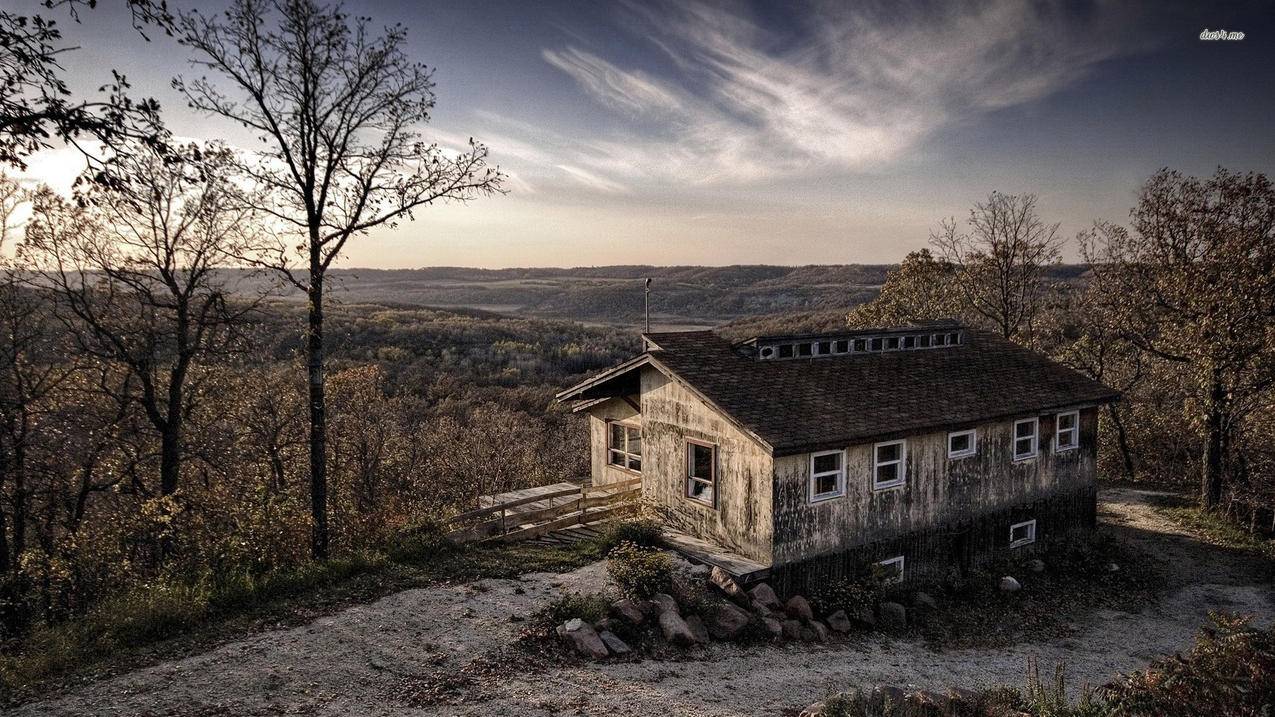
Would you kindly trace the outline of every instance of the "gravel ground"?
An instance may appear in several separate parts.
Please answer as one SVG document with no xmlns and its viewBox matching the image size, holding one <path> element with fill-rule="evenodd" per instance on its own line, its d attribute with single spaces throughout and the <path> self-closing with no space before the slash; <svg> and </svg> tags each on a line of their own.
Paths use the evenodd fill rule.
<svg viewBox="0 0 1275 717">
<path fill-rule="evenodd" d="M 530 574 L 519 580 L 487 580 L 475 585 L 435 587 L 402 592 L 367 605 L 351 608 L 298 628 L 261 633 L 202 654 L 103 680 L 8 712 L 14 715 L 246 716 L 251 715 L 608 715 L 771 715 L 819 700 L 832 688 L 881 683 L 934 688 L 1022 682 L 1026 660 L 1035 656 L 1045 671 L 1063 661 L 1072 686 L 1103 683 L 1119 672 L 1137 668 L 1155 657 L 1185 648 L 1211 608 L 1254 614 L 1263 624 L 1275 618 L 1273 587 L 1255 574 L 1246 560 L 1201 544 L 1159 518 L 1147 504 L 1149 492 L 1114 488 L 1102 492 L 1102 522 L 1119 526 L 1127 538 L 1165 558 L 1178 589 L 1138 614 L 1101 609 L 1085 617 L 1066 639 L 1023 643 L 1007 649 L 934 652 L 917 641 L 871 637 L 855 642 L 744 648 L 715 644 L 697 660 L 655 660 L 548 668 L 544 671 L 490 675 L 455 704 L 412 708 L 399 693 L 406 678 L 465 663 L 513 643 L 521 626 L 510 615 L 528 615 L 565 591 L 598 591 L 607 585 L 604 564 L 594 564 L 568 574 Z"/>
</svg>

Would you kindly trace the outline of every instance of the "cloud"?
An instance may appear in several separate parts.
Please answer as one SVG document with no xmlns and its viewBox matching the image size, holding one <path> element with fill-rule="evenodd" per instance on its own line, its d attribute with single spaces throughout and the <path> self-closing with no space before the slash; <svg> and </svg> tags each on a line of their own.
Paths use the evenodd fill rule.
<svg viewBox="0 0 1275 717">
<path fill-rule="evenodd" d="M 699 3 L 628 7 L 627 25 L 649 41 L 669 62 L 670 70 L 658 77 L 645 70 L 629 68 L 575 46 L 543 50 L 544 60 L 573 79 L 588 97 L 616 113 L 614 127 L 594 137 L 577 138 L 558 167 L 592 173 L 591 185 L 601 188 L 612 182 L 745 183 L 785 176 L 843 171 L 871 172 L 908 158 L 929 135 L 946 126 L 991 111 L 1035 101 L 1069 86 L 1105 60 L 1146 49 L 1147 43 L 1136 39 L 1138 20 L 1120 4 L 1099 2 L 1080 15 L 1061 3 L 991 0 L 951 4 L 815 5 L 795 28 L 781 34 L 761 26 L 737 8 Z"/>
</svg>

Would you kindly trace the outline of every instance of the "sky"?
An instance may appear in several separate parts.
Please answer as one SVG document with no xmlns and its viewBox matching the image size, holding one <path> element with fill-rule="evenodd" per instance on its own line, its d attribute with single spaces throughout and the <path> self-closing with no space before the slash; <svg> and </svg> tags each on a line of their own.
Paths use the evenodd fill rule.
<svg viewBox="0 0 1275 717">
<path fill-rule="evenodd" d="M 430 207 L 392 230 L 379 230 L 347 246 L 344 267 L 672 265 L 891 263 L 927 244 L 929 233 L 943 217 L 963 217 L 992 191 L 1038 194 L 1041 215 L 1069 238 L 1098 220 L 1125 221 L 1141 182 L 1162 166 L 1204 176 L 1218 168 L 1275 173 L 1273 3 L 1075 2 L 988 0 L 980 2 L 579 2 L 366 0 L 346 3 L 347 12 L 408 27 L 408 54 L 435 69 L 437 107 L 423 134 L 444 146 L 461 146 L 471 136 L 489 146 L 492 160 L 509 175 L 506 194 L 463 205 Z M 165 37 L 139 38 L 119 1 L 105 0 L 76 23 L 63 19 L 67 40 L 80 47 L 64 61 L 73 89 L 89 94 L 116 69 L 128 76 L 136 95 L 159 99 L 169 127 L 178 135 L 252 147 L 252 135 L 187 109 L 169 84 L 175 75 L 192 75 L 184 49 Z M 25 179 L 67 188 L 83 161 L 67 149 L 34 157 Z M 1242 41 L 1201 41 L 1205 29 L 1243 32 Z M 38 0 L 3 0 L 21 11 L 38 12 Z M 1077 259 L 1073 238 L 1064 258 Z"/>
</svg>

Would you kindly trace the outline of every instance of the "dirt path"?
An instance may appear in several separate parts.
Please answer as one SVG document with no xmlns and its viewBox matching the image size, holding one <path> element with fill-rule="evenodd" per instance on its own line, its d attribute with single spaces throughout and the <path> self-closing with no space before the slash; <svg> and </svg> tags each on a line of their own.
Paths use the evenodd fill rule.
<svg viewBox="0 0 1275 717">
<path fill-rule="evenodd" d="M 13 715 L 123 715 L 216 717 L 235 715 L 608 715 L 771 715 L 816 701 L 832 687 L 885 682 L 931 688 L 1021 682 L 1026 658 L 1036 656 L 1044 668 L 1062 660 L 1072 684 L 1097 683 L 1188 645 L 1210 608 L 1253 614 L 1266 623 L 1275 618 L 1272 586 L 1254 574 L 1248 561 L 1202 544 L 1161 520 L 1147 504 L 1148 492 L 1114 488 L 1102 492 L 1102 521 L 1116 526 L 1125 537 L 1166 560 L 1178 589 L 1138 615 L 1108 610 L 1093 613 L 1066 639 L 1020 644 L 1010 649 L 934 652 L 915 641 L 878 638 L 826 646 L 798 645 L 747 648 L 713 645 L 703 660 L 592 664 L 529 675 L 513 674 L 470 695 L 465 703 L 424 709 L 407 706 L 395 693 L 403 678 L 424 673 L 443 665 L 459 665 L 511 642 L 519 629 L 509 616 L 530 614 L 562 592 L 600 590 L 606 585 L 604 565 L 595 564 L 565 575 L 533 574 L 518 580 L 483 581 L 479 586 L 439 587 L 407 591 L 294 628 L 259 634 L 200 655 L 91 684 L 52 700 L 19 707 Z"/>
</svg>

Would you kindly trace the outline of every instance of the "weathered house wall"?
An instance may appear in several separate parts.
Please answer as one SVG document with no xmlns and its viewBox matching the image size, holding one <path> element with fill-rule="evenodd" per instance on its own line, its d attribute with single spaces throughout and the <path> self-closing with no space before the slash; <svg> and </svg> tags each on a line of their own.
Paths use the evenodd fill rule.
<svg viewBox="0 0 1275 717">
<path fill-rule="evenodd" d="M 716 543 L 749 558 L 769 565 L 772 555 L 772 496 L 773 460 L 768 450 L 679 383 L 648 367 L 643 369 L 641 377 L 641 398 L 644 450 L 643 479 L 643 498 L 656 506 L 672 526 L 691 534 Z M 686 497 L 686 443 L 687 438 L 717 445 L 717 506 L 713 507 Z"/>
<path fill-rule="evenodd" d="M 641 417 L 638 411 L 627 401 L 621 398 L 614 398 L 589 408 L 590 445 L 591 449 L 591 476 L 593 485 L 603 485 L 632 479 L 641 475 L 609 463 L 608 448 L 608 424 L 612 421 L 621 421 L 640 425 Z M 636 396 L 629 399 L 637 402 Z"/>
<path fill-rule="evenodd" d="M 872 489 L 873 443 L 846 447 L 846 496 L 811 505 L 808 495 L 810 454 L 775 458 L 774 563 L 781 564 L 840 554 L 848 559 L 880 559 L 874 553 L 900 549 L 901 542 L 919 543 L 943 533 L 926 551 L 940 561 L 975 557 L 972 553 L 986 553 L 1002 541 L 1007 548 L 1009 526 L 1014 522 L 1036 518 L 1038 543 L 1077 524 L 1092 523 L 1095 482 L 1097 411 L 1094 407 L 1080 410 L 1080 447 L 1061 453 L 1054 453 L 1054 413 L 1040 414 L 1038 457 L 1014 463 L 1011 440 L 1013 420 L 977 426 L 977 455 L 952 461 L 947 458 L 947 431 L 907 436 L 906 481 L 903 487 L 878 491 Z M 908 559 L 908 579 L 923 577 L 928 567 L 913 557 Z M 865 546 L 878 549 L 854 551 Z"/>
</svg>

